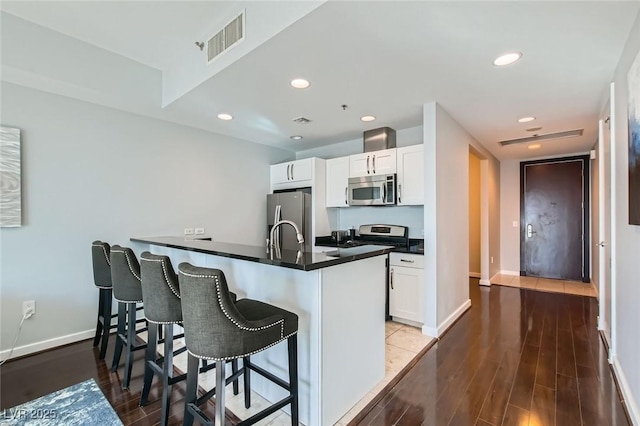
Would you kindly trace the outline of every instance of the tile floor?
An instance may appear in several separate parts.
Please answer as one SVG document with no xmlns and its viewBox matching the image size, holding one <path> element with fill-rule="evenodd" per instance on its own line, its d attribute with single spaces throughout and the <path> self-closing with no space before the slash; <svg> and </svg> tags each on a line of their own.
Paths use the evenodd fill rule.
<svg viewBox="0 0 640 426">
<path fill-rule="evenodd" d="M 570 294 L 593 297 L 597 297 L 596 291 L 591 283 L 584 283 L 576 281 L 572 281 L 532 277 L 507 275 L 498 274 L 491 280 L 491 284 L 531 289 L 540 291 Z"/>
<path fill-rule="evenodd" d="M 347 413 L 335 425 L 344 426 L 351 420 L 410 362 L 426 347 L 435 339 L 431 337 L 423 335 L 420 329 L 395 322 L 386 322 L 385 326 L 386 342 L 386 369 L 385 377 Z M 225 406 L 241 419 L 246 418 L 268 406 L 268 402 L 258 394 L 252 391 L 252 405 L 250 409 L 244 409 L 243 384 L 241 379 L 239 385 L 240 393 L 234 396 L 230 385 L 226 387 Z M 290 426 L 291 422 L 288 414 L 280 410 L 256 424 L 266 426 Z M 209 389 L 215 386 L 215 368 L 199 376 L 199 385 L 205 389 Z M 177 370 L 186 371 L 187 361 L 187 356 L 186 352 L 174 358 L 174 365 Z M 184 346 L 184 339 L 179 339 L 174 341 L 174 350 Z M 146 340 L 146 332 L 139 335 L 143 340 Z M 162 344 L 157 349 L 162 353 Z"/>
</svg>

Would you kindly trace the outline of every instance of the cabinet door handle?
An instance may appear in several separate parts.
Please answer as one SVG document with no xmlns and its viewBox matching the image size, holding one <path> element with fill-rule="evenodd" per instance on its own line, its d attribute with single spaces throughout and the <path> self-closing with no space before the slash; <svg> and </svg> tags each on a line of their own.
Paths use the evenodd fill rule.
<svg viewBox="0 0 640 426">
<path fill-rule="evenodd" d="M 348 187 L 345 187 L 345 205 L 348 205 Z"/>
<path fill-rule="evenodd" d="M 294 180 L 294 165 L 292 162 L 291 167 L 291 180 Z"/>
<path fill-rule="evenodd" d="M 394 289 L 393 280 L 393 275 L 394 271 L 392 268 L 390 271 L 390 283 L 391 289 Z"/>
<path fill-rule="evenodd" d="M 399 203 L 403 202 L 401 200 L 401 192 L 402 186 L 400 183 L 398 186 L 398 201 Z"/>
<path fill-rule="evenodd" d="M 370 165 L 369 167 L 370 156 L 367 156 L 367 174 L 370 174 Z"/>
<path fill-rule="evenodd" d="M 414 263 L 414 260 L 403 259 L 399 259 L 402 261 L 400 262 Z"/>
<path fill-rule="evenodd" d="M 377 156 L 373 155 L 373 174 L 377 173 L 375 171 L 375 161 L 376 157 Z"/>
<path fill-rule="evenodd" d="M 287 180 L 290 180 L 290 169 L 291 165 L 290 163 L 287 167 Z"/>
</svg>

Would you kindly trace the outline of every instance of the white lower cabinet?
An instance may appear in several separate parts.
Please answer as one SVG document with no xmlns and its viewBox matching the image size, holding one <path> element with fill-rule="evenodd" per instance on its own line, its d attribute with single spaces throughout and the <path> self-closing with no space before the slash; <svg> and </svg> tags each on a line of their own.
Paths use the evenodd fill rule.
<svg viewBox="0 0 640 426">
<path fill-rule="evenodd" d="M 424 256 L 398 253 L 390 253 L 389 260 L 389 314 L 396 319 L 402 319 L 420 323 L 424 323 L 423 304 L 424 293 L 423 291 L 424 285 L 423 281 L 424 273 Z"/>
</svg>

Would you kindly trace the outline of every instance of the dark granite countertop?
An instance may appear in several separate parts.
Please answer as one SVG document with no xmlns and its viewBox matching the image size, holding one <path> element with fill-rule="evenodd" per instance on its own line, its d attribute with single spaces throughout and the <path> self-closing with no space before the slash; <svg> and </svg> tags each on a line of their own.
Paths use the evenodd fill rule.
<svg viewBox="0 0 640 426">
<path fill-rule="evenodd" d="M 389 253 L 394 248 L 389 246 L 369 245 L 347 248 L 329 249 L 325 252 L 304 252 L 289 250 L 282 250 L 278 253 L 269 253 L 266 246 L 253 246 L 193 239 L 186 239 L 182 237 L 135 237 L 130 239 L 133 242 L 142 243 L 214 255 L 271 265 L 308 271 L 314 270 Z"/>
<path fill-rule="evenodd" d="M 338 248 L 343 248 L 358 247 L 361 242 L 357 236 L 355 242 L 351 241 L 347 241 L 339 243 L 331 236 L 321 236 L 316 238 L 315 245 L 320 246 Z M 393 247 L 391 251 L 399 253 L 406 253 L 411 254 L 424 255 L 424 239 L 413 239 L 412 237 L 409 241 L 409 246 Z"/>
</svg>

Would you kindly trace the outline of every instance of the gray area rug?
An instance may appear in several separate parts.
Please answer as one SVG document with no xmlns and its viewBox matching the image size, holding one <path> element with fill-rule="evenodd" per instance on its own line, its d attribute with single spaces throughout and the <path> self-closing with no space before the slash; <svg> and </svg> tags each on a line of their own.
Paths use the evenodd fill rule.
<svg viewBox="0 0 640 426">
<path fill-rule="evenodd" d="M 6 410 L 0 412 L 0 425 L 36 425 L 40 426 L 55 425 L 73 426 L 78 425 L 89 425 L 122 426 L 122 423 L 94 380 L 91 379 Z"/>
</svg>

